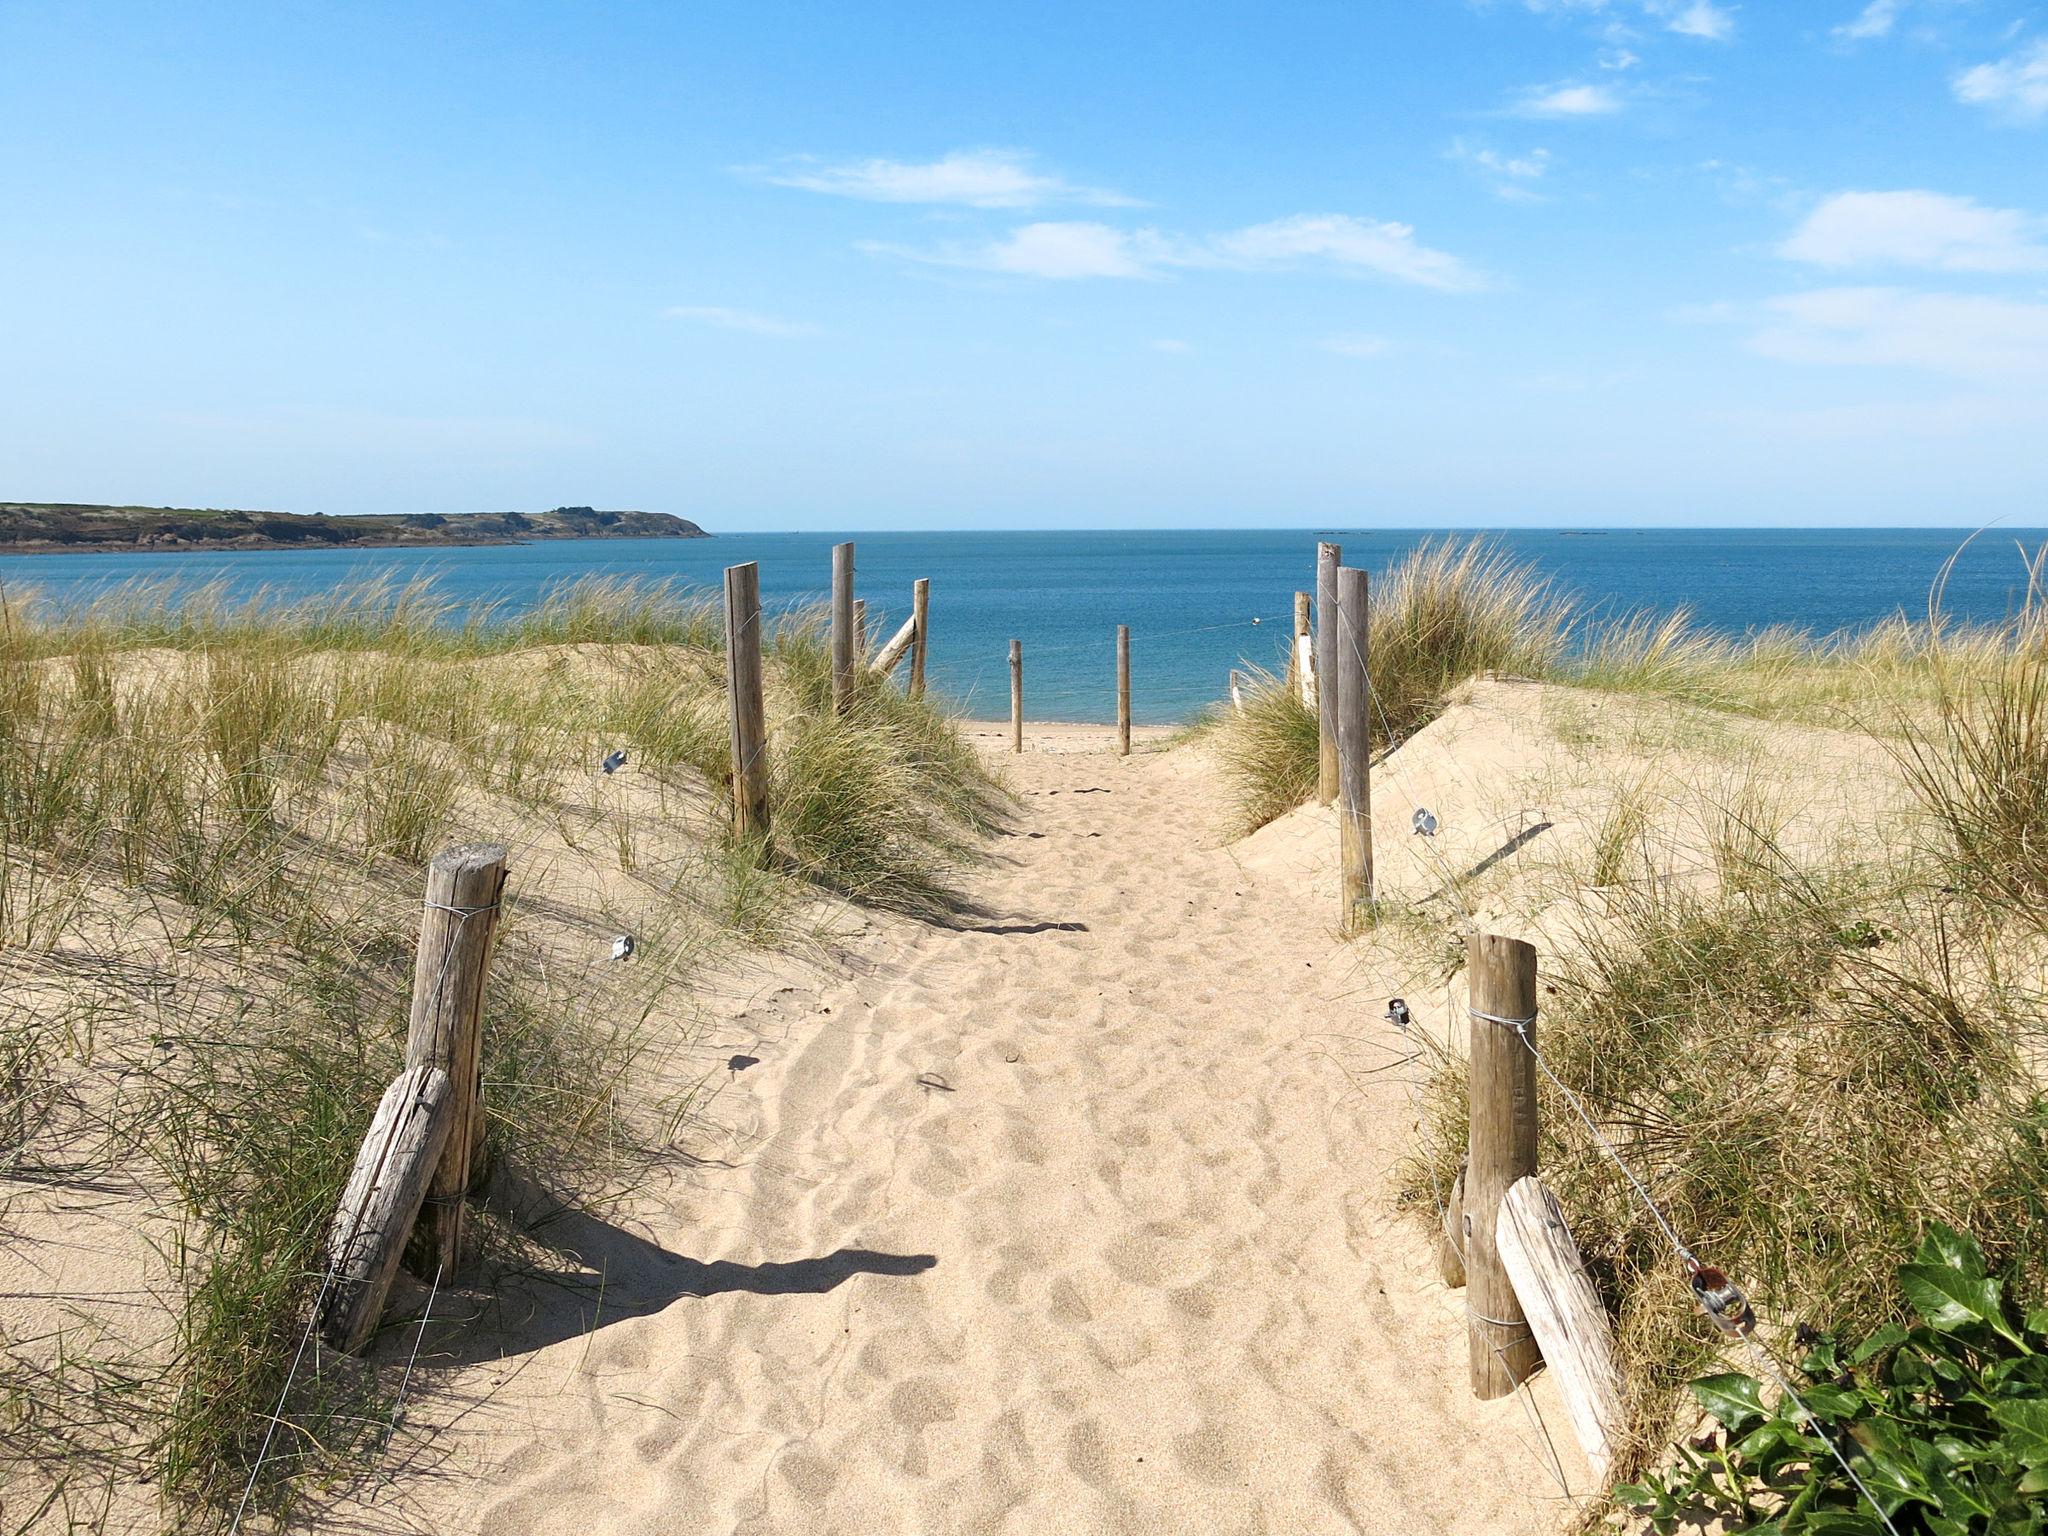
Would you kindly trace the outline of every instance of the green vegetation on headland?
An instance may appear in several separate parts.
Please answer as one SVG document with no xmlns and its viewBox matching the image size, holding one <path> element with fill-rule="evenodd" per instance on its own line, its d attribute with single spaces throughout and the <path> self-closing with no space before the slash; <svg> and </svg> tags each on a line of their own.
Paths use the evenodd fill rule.
<svg viewBox="0 0 2048 1536">
<path fill-rule="evenodd" d="M 667 513 L 603 510 L 580 505 L 540 512 L 336 516 L 232 509 L 203 509 L 48 503 L 0 503 L 0 552 L 25 553 L 59 551 L 317 548 L 511 544 L 548 539 L 593 538 L 708 537 L 696 523 Z"/>
</svg>

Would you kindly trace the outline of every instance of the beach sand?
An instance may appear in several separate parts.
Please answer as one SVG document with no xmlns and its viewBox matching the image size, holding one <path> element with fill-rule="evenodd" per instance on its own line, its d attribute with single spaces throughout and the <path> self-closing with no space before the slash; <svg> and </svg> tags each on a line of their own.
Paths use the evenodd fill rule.
<svg viewBox="0 0 2048 1536">
<path fill-rule="evenodd" d="M 1505 1532 L 1557 1530 L 1591 1484 L 1550 1383 L 1539 1375 L 1527 1397 L 1480 1403 L 1469 1393 L 1464 1298 L 1438 1282 L 1428 1223 L 1396 1210 L 1397 1170 L 1416 1120 L 1399 1038 L 1380 1018 L 1387 987 L 1334 933 L 1334 832 L 1328 811 L 1306 809 L 1236 849 L 1226 844 L 1216 767 L 1199 748 L 1162 752 L 1151 730 L 1120 760 L 1107 728 L 1032 726 L 1022 758 L 1008 756 L 1006 725 L 971 728 L 1004 767 L 1022 809 L 969 889 L 976 909 L 948 925 L 877 919 L 834 961 L 765 985 L 710 1046 L 740 1059 L 708 1112 L 725 1133 L 722 1151 L 612 1222 L 569 1217 L 544 1239 L 580 1258 L 588 1285 L 514 1295 L 495 1341 L 429 1335 L 424 1390 L 368 1507 L 331 1509 L 334 1525 L 514 1533 L 793 1532 Z"/>
</svg>

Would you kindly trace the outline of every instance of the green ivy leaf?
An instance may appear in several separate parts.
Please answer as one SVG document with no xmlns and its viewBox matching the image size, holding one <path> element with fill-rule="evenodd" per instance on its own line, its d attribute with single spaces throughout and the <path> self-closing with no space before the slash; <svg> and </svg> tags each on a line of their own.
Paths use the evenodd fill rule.
<svg viewBox="0 0 2048 1536">
<path fill-rule="evenodd" d="M 1933 1328 L 1946 1332 L 1979 1324 L 1988 1325 L 2018 1343 L 2004 1319 L 1998 1281 L 1982 1276 L 1971 1277 L 1948 1265 L 1915 1264 L 1902 1266 L 1897 1275 L 1908 1300 Z"/>
<path fill-rule="evenodd" d="M 1696 1380 L 1690 1383 L 1690 1389 L 1703 1408 L 1732 1433 L 1739 1433 L 1750 1424 L 1765 1417 L 1760 1384 L 1756 1379 L 1739 1373 L 1726 1373 Z"/>
<path fill-rule="evenodd" d="M 2020 1463 L 2029 1468 L 2048 1467 L 2048 1400 L 2000 1401 L 1990 1405 L 1991 1414 L 2005 1432 L 2005 1444 Z"/>
<path fill-rule="evenodd" d="M 1970 1279 L 1982 1279 L 1986 1274 L 1984 1255 L 1974 1238 L 1939 1222 L 1930 1224 L 1916 1257 L 1916 1265 L 1949 1268 Z"/>
</svg>

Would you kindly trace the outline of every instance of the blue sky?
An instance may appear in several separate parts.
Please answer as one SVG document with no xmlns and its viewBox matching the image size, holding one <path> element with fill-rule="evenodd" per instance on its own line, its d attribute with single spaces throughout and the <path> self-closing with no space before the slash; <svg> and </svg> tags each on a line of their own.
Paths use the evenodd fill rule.
<svg viewBox="0 0 2048 1536">
<path fill-rule="evenodd" d="M 611 505 L 681 512 L 716 528 L 1225 525 L 1954 524 L 2048 522 L 2048 6 L 1979 0 L 1421 0 L 1277 5 L 116 5 L 0 4 L 0 496 L 351 511 Z"/>
</svg>

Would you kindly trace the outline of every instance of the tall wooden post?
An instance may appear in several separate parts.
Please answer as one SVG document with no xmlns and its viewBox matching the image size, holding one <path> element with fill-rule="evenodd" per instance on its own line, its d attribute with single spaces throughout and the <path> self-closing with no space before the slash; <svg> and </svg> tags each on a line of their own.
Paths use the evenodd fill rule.
<svg viewBox="0 0 2048 1536">
<path fill-rule="evenodd" d="M 1338 724 L 1337 573 L 1342 561 L 1341 546 L 1324 541 L 1318 544 L 1315 607 L 1315 663 L 1318 676 L 1319 764 L 1317 798 L 1321 804 L 1333 803 L 1338 793 Z"/>
<path fill-rule="evenodd" d="M 1304 698 L 1307 679 L 1312 673 L 1311 666 L 1304 656 L 1304 642 L 1311 633 L 1312 594 L 1298 591 L 1294 595 L 1294 620 L 1293 637 L 1288 656 L 1287 679 L 1288 689 L 1298 697 Z"/>
<path fill-rule="evenodd" d="M 758 564 L 751 561 L 725 569 L 725 623 L 732 771 L 732 821 L 734 836 L 742 841 L 765 838 L 770 828 L 769 779 L 762 660 L 761 613 Z"/>
<path fill-rule="evenodd" d="M 833 699 L 836 712 L 843 713 L 851 706 L 855 684 L 854 545 L 849 542 L 836 545 L 833 551 L 831 606 L 831 632 Z"/>
<path fill-rule="evenodd" d="M 451 1129 L 438 1167 L 428 1186 L 425 1215 L 443 1268 L 452 1275 L 460 1264 L 464 1202 L 480 1152 L 484 1121 L 481 1087 L 481 1009 L 484 984 L 507 868 L 507 848 L 499 843 L 450 846 L 429 863 L 406 1046 L 406 1067 L 435 1067 L 449 1076 Z"/>
<path fill-rule="evenodd" d="M 1496 1232 L 1500 1204 L 1517 1180 L 1536 1173 L 1538 1130 L 1535 1057 L 1512 1021 L 1521 1021 L 1533 1046 L 1537 1005 L 1537 954 L 1530 944 L 1497 936 L 1474 934 L 1467 945 L 1471 1016 L 1468 1053 L 1469 1137 L 1464 1187 L 1464 1254 L 1468 1288 L 1469 1367 L 1473 1393 L 1484 1400 L 1506 1396 L 1532 1372 L 1541 1356 L 1498 1248 Z"/>
<path fill-rule="evenodd" d="M 1344 932 L 1355 933 L 1370 925 L 1373 894 L 1373 861 L 1369 769 L 1370 751 L 1370 686 L 1367 663 L 1368 627 L 1368 577 L 1366 572 L 1346 567 L 1338 571 L 1336 622 L 1331 627 L 1337 639 L 1336 694 L 1339 758 L 1339 819 L 1341 875 L 1341 925 Z"/>
<path fill-rule="evenodd" d="M 1130 635 L 1128 625 L 1118 625 L 1116 635 L 1116 669 L 1117 691 L 1118 755 L 1128 756 L 1130 752 L 1131 729 Z"/>
<path fill-rule="evenodd" d="M 1023 747 L 1023 662 L 1021 640 L 1011 639 L 1009 656 L 1011 676 L 1011 712 L 1013 752 L 1021 754 Z"/>
<path fill-rule="evenodd" d="M 869 656 L 866 615 L 866 599 L 855 597 L 853 604 L 853 648 L 857 667 L 865 665 Z"/>
<path fill-rule="evenodd" d="M 912 696 L 921 696 L 925 690 L 925 675 L 927 652 L 929 594 L 930 584 L 929 579 L 921 578 L 914 581 L 912 613 L 915 627 L 912 641 L 909 691 Z"/>
</svg>

